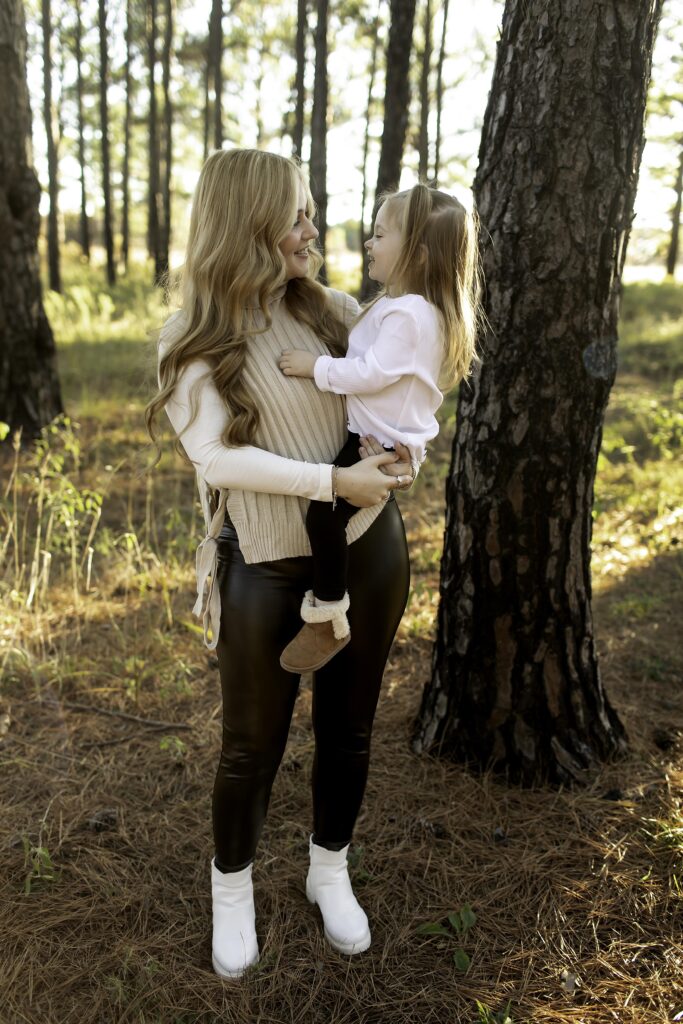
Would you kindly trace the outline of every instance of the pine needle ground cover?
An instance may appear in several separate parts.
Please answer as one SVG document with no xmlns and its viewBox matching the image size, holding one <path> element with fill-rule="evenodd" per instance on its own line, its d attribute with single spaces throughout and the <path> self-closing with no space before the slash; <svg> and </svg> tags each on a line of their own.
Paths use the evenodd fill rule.
<svg viewBox="0 0 683 1024">
<path fill-rule="evenodd" d="M 220 743 L 220 693 L 216 661 L 204 648 L 192 616 L 193 552 L 201 530 L 192 471 L 168 452 L 152 475 L 141 415 L 154 376 L 146 332 L 163 315 L 135 285 L 92 302 L 83 288 L 78 312 L 69 289 L 83 284 L 74 270 L 61 311 L 54 307 L 68 420 L 54 427 L 33 453 L 2 446 L 0 618 L 0 849 L 0 1023 L 5 1024 L 209 1024 L 213 1022 L 280 1024 L 450 1024 L 542 1022 L 546 1024 L 658 1024 L 683 1014 L 683 654 L 680 641 L 683 520 L 681 380 L 683 376 L 683 288 L 630 285 L 623 307 L 619 373 L 608 411 L 596 487 L 593 547 L 594 611 L 603 678 L 629 732 L 630 755 L 598 772 L 582 790 L 522 789 L 410 751 L 412 725 L 430 669 L 443 525 L 444 485 L 454 427 L 454 400 L 445 403 L 441 436 L 413 491 L 401 497 L 414 570 L 409 603 L 388 665 L 375 727 L 369 783 L 350 854 L 352 882 L 372 924 L 373 946 L 357 958 L 337 956 L 324 943 L 318 910 L 305 897 L 313 745 L 310 680 L 304 679 L 253 872 L 261 962 L 237 984 L 218 979 L 210 968 L 210 796 Z"/>
</svg>

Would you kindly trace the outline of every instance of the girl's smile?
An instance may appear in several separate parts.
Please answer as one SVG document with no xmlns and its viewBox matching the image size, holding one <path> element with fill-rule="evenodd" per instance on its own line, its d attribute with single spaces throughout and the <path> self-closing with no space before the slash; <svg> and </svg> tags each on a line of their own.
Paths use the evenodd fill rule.
<svg viewBox="0 0 683 1024">
<path fill-rule="evenodd" d="M 401 232 L 393 217 L 387 217 L 386 204 L 383 204 L 376 216 L 373 235 L 364 244 L 369 257 L 368 264 L 368 273 L 371 279 L 385 285 L 400 252 L 401 240 Z"/>
</svg>

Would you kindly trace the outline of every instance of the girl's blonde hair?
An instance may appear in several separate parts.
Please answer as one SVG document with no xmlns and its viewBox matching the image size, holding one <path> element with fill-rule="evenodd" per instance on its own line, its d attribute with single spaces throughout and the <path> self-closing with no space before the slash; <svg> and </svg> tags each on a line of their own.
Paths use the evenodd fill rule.
<svg viewBox="0 0 683 1024">
<path fill-rule="evenodd" d="M 447 390 L 470 375 L 475 365 L 482 363 L 476 349 L 477 332 L 486 321 L 482 303 L 483 279 L 478 245 L 479 219 L 475 208 L 471 213 L 453 196 L 423 184 L 419 184 L 410 189 L 386 194 L 381 197 L 382 208 L 401 233 L 399 254 L 382 291 L 373 302 L 387 294 L 420 294 L 441 312 L 444 346 L 441 380 L 442 389 Z"/>
<path fill-rule="evenodd" d="M 259 408 L 242 379 L 247 350 L 272 323 L 267 301 L 286 283 L 285 306 L 296 319 L 310 326 L 335 356 L 343 355 L 349 342 L 346 327 L 333 315 L 324 288 L 315 280 L 323 261 L 317 249 L 310 248 L 308 276 L 286 282 L 285 261 L 278 245 L 293 228 L 297 217 L 300 185 L 304 188 L 307 216 L 313 216 L 314 204 L 305 176 L 293 160 L 260 150 L 239 149 L 213 152 L 203 165 L 194 196 L 185 262 L 180 281 L 185 327 L 164 353 L 159 364 L 160 389 L 145 409 L 145 419 L 151 438 L 156 441 L 154 421 L 172 395 L 183 367 L 200 358 L 210 365 L 213 382 L 225 402 L 231 416 L 221 439 L 228 447 L 252 443 L 259 423 Z M 266 326 L 256 324 L 253 307 L 260 307 Z M 198 413 L 196 395 L 192 398 L 191 423 Z"/>
</svg>

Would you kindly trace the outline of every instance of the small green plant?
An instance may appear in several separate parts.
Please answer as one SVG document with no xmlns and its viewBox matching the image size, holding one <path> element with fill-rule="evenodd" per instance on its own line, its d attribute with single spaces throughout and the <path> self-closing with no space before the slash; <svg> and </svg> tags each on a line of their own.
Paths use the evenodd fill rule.
<svg viewBox="0 0 683 1024">
<path fill-rule="evenodd" d="M 364 883 L 371 879 L 373 875 L 363 866 L 363 861 L 365 850 L 362 845 L 358 845 L 349 849 L 347 856 L 348 863 L 353 872 L 353 879 L 355 883 Z"/>
<path fill-rule="evenodd" d="M 48 850 L 41 845 L 33 845 L 28 836 L 24 835 L 22 841 L 25 858 L 24 866 L 27 871 L 24 887 L 26 895 L 30 894 L 34 882 L 52 882 L 56 880 L 57 873 Z"/>
<path fill-rule="evenodd" d="M 508 1002 L 505 1008 L 495 1012 L 477 999 L 476 1004 L 478 1013 L 477 1024 L 514 1024 L 510 1014 L 510 1002 Z"/>
<path fill-rule="evenodd" d="M 174 735 L 169 735 L 161 738 L 159 745 L 159 749 L 163 752 L 168 752 L 171 759 L 177 762 L 181 762 L 185 759 L 186 749 L 186 745 L 182 739 Z"/>
<path fill-rule="evenodd" d="M 470 964 L 470 957 L 460 943 L 476 922 L 476 915 L 469 904 L 465 904 L 459 909 L 448 914 L 447 918 L 448 926 L 440 922 L 431 922 L 420 925 L 417 930 L 417 934 L 424 935 L 435 935 L 445 937 L 458 943 L 453 953 L 453 960 L 457 969 L 463 972 L 467 970 Z"/>
</svg>

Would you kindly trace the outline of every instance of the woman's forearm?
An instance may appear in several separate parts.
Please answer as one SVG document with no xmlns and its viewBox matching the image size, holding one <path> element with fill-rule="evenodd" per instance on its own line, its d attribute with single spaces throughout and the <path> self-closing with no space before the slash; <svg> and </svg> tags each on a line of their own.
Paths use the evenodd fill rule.
<svg viewBox="0 0 683 1024">
<path fill-rule="evenodd" d="M 177 382 L 174 394 L 166 406 L 166 412 L 187 455 L 210 486 L 216 488 L 229 488 L 266 493 L 295 495 L 316 500 L 332 500 L 331 465 L 304 462 L 280 456 L 266 450 L 249 445 L 227 447 L 221 439 L 228 422 L 228 414 L 224 403 L 211 379 L 208 365 L 197 360 L 183 369 Z M 196 388 L 197 417 L 191 423 L 192 394 Z"/>
</svg>

